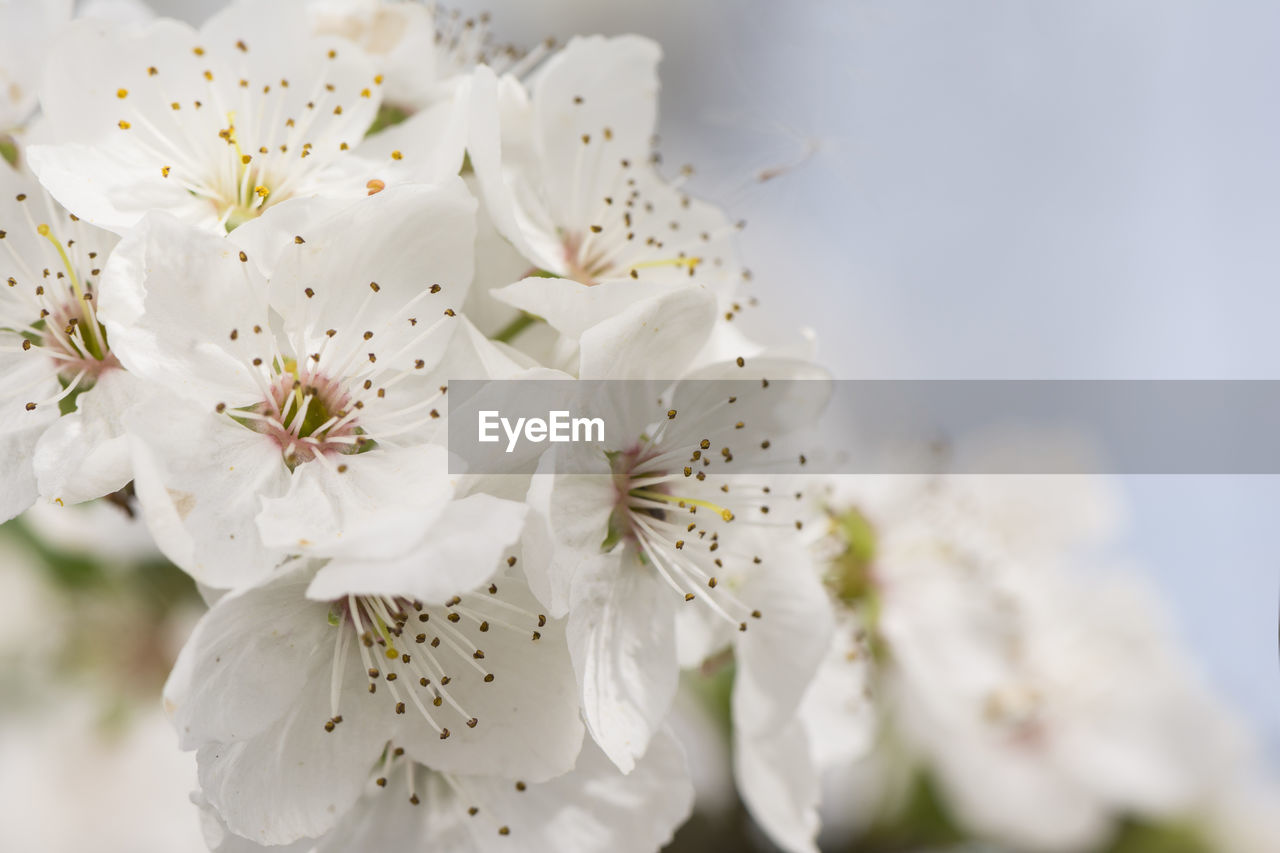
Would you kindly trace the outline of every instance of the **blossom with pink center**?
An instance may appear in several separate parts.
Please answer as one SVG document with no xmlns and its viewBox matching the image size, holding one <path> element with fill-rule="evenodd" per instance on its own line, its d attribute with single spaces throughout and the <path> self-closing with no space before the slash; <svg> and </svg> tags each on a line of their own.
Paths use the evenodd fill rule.
<svg viewBox="0 0 1280 853">
<path fill-rule="evenodd" d="M 609 757 L 625 772 L 642 754 L 670 708 L 679 672 L 730 650 L 738 662 L 733 703 L 735 727 L 759 736 L 787 726 L 828 642 L 831 616 L 822 590 L 804 552 L 798 491 L 765 472 L 780 451 L 774 443 L 813 417 L 826 395 L 823 373 L 805 362 L 739 360 L 693 373 L 678 382 L 615 383 L 617 397 L 600 402 L 611 430 L 606 452 L 567 444 L 544 455 L 527 497 L 532 516 L 524 541 L 531 586 L 554 616 L 567 614 L 567 632 L 589 732 Z M 616 356 L 623 365 L 644 364 L 662 339 L 641 335 L 617 343 Z M 726 379 L 750 380 L 740 394 L 724 390 Z"/>
<path fill-rule="evenodd" d="M 89 500 L 122 488 L 131 479 L 127 445 L 120 419 L 125 408 L 137 399 L 142 389 L 122 370 L 97 313 L 101 273 L 117 238 L 65 213 L 34 180 L 0 165 L 0 412 L 0 467 L 6 487 L 0 501 L 0 521 L 28 508 L 38 495 L 68 503 Z"/>
<path fill-rule="evenodd" d="M 252 581 L 285 556 L 339 541 L 372 557 L 388 556 L 413 543 L 448 504 L 454 487 L 446 475 L 445 450 L 435 441 L 447 386 L 439 371 L 455 340 L 470 345 L 468 329 L 452 307 L 464 298 L 471 274 L 474 202 L 457 179 L 439 187 L 404 187 L 388 190 L 342 210 L 317 202 L 311 218 L 300 201 L 239 230 L 230 239 L 213 236 L 164 215 L 151 215 L 122 242 L 105 274 L 100 312 L 118 357 L 131 371 L 164 392 L 132 412 L 127 422 L 134 448 L 136 489 L 144 516 L 166 555 L 207 585 L 229 587 Z M 291 235 L 278 226 L 310 222 Z"/>
</svg>

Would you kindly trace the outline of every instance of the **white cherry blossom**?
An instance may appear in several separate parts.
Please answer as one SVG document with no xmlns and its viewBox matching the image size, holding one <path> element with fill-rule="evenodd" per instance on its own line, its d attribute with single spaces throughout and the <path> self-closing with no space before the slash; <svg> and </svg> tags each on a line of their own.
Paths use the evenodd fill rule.
<svg viewBox="0 0 1280 853">
<path fill-rule="evenodd" d="M 488 28 L 489 16 L 465 17 L 457 10 L 447 10 L 427 3 L 398 0 L 309 0 L 308 9 L 313 32 L 347 39 L 358 45 L 373 59 L 384 78 L 383 107 L 389 120 L 401 119 L 449 98 L 465 76 L 480 64 L 517 75 L 543 55 L 545 47 L 526 53 L 512 46 L 495 44 Z"/>
<path fill-rule="evenodd" d="M 382 102 L 380 79 L 371 60 L 349 40 L 306 35 L 307 10 L 301 0 L 279 0 L 268 4 L 239 0 L 212 17 L 198 30 L 164 18 L 144 28 L 127 28 L 100 21 L 78 21 L 55 44 L 42 92 L 49 143 L 30 147 L 31 166 L 58 199 L 84 219 L 120 233 L 156 209 L 211 230 L 229 230 L 288 199 L 318 196 L 357 199 L 403 180 L 431 179 L 456 172 L 461 159 L 461 137 L 443 142 L 453 153 L 440 155 L 447 165 L 404 157 L 399 149 L 357 151 Z"/>
<path fill-rule="evenodd" d="M 532 586 L 554 615 L 567 614 L 569 643 L 582 694 L 585 719 L 595 740 L 622 770 L 630 768 L 669 709 L 681 664 L 692 667 L 725 647 L 732 647 L 739 666 L 734 692 L 735 724 L 752 735 L 776 729 L 790 719 L 827 644 L 830 628 L 828 604 L 798 535 L 803 523 L 792 508 L 805 506 L 791 492 L 773 493 L 774 478 L 733 472 L 759 470 L 773 454 L 770 443 L 810 417 L 825 397 L 818 383 L 770 383 L 769 379 L 820 378 L 823 374 L 805 363 L 740 363 L 696 373 L 659 398 L 660 383 L 614 384 L 616 399 L 607 403 L 612 433 L 606 454 L 569 444 L 545 455 L 527 497 L 534 516 L 525 543 Z M 740 398 L 712 380 L 728 377 L 752 379 Z M 642 336 L 625 343 L 620 358 L 642 354 L 649 341 Z"/>
<path fill-rule="evenodd" d="M 485 67 L 474 74 L 469 149 L 487 212 L 496 228 L 528 262 L 532 270 L 562 278 L 558 285 L 534 278 L 494 292 L 494 297 L 532 316 L 543 319 L 554 304 L 584 302 L 591 287 L 625 283 L 644 294 L 663 284 L 702 288 L 714 294 L 723 321 L 713 330 L 730 338 L 727 348 L 747 352 L 730 322 L 751 302 L 739 296 L 739 285 L 748 275 L 738 260 L 735 243 L 739 227 L 714 206 L 689 196 L 680 187 L 688 173 L 669 183 L 660 175 L 652 149 L 657 104 L 659 47 L 647 39 L 632 36 L 606 37 L 575 38 L 530 74 L 528 88 L 511 74 L 498 78 Z"/>
<path fill-rule="evenodd" d="M 71 20 L 73 0 L 42 0 L 38 3 L 27 0 L 1 0 L 0 5 L 0 144 L 5 144 L 6 135 L 22 128 L 36 108 L 41 77 L 50 43 L 58 31 Z"/>
<path fill-rule="evenodd" d="M 433 372 L 447 353 L 461 320 L 451 306 L 464 300 L 471 273 L 474 202 L 457 179 L 449 185 L 390 189 L 284 238 L 271 214 L 222 239 L 162 215 L 151 215 L 121 243 L 106 274 L 101 313 L 120 359 L 135 374 L 164 392 L 132 411 L 128 423 L 135 459 L 135 485 L 144 516 L 164 553 L 203 583 L 226 588 L 256 579 L 284 555 L 337 539 L 376 558 L 399 554 L 446 507 L 453 490 L 445 472 L 445 449 L 433 441 L 446 387 Z M 283 242 L 274 252 L 255 248 Z"/>
<path fill-rule="evenodd" d="M 1067 559 L 1072 535 L 1084 542 L 1100 524 L 1096 507 L 1107 498 L 1105 487 L 1087 478 L 954 477 L 928 481 L 921 478 L 841 478 L 834 505 L 838 514 L 860 512 L 872 547 L 855 560 L 834 564 L 830 579 L 847 610 L 841 620 L 845 643 L 861 665 L 842 665 L 833 656 L 817 674 L 821 697 L 865 695 L 888 722 L 877 749 L 897 749 L 934 777 L 953 817 L 970 832 L 1026 850 L 1075 850 L 1102 844 L 1122 819 L 1135 816 L 1155 821 L 1189 818 L 1218 782 L 1232 775 L 1230 726 L 1180 658 L 1146 588 L 1132 581 L 1080 569 Z M 805 706 L 803 714 L 812 735 L 854 746 L 867 743 L 866 707 L 851 702 L 842 716 L 832 704 Z M 857 772 L 853 766 L 825 761 L 828 774 Z M 1044 520 L 1039 538 L 1031 520 L 1038 513 Z"/>
<path fill-rule="evenodd" d="M 422 2 L 388 2 L 384 0 L 308 0 L 307 9 L 311 30 L 318 35 L 343 38 L 359 46 L 374 62 L 383 79 L 384 108 L 412 113 L 449 94 L 438 74 L 436 32 L 432 9 Z"/>
<path fill-rule="evenodd" d="M 77 220 L 57 205 L 31 177 L 0 167 L 0 412 L 0 470 L 6 486 L 0 501 L 0 520 L 10 518 L 30 506 L 38 494 L 67 503 L 89 500 L 120 489 L 131 479 L 127 443 L 121 422 L 123 411 L 143 394 L 137 382 L 122 369 L 98 316 L 101 271 L 116 242 L 115 236 Z"/>
<path fill-rule="evenodd" d="M 204 618 L 181 655 L 166 689 L 166 702 L 185 749 L 198 749 L 202 794 L 231 832 L 262 844 L 280 844 L 325 834 L 358 799 L 370 778 L 385 780 L 420 762 L 444 774 L 491 776 L 542 782 L 572 769 L 583 735 L 561 626 L 541 613 L 516 574 L 497 574 L 480 587 L 433 599 L 365 591 L 378 587 L 378 567 L 370 565 L 363 584 L 314 597 L 313 570 L 303 563 L 262 584 L 222 598 Z M 493 575 L 506 542 L 475 529 L 467 531 L 470 548 L 451 557 L 466 562 L 472 575 Z M 423 553 L 417 570 L 426 575 L 438 569 L 437 555 Z"/>
<path fill-rule="evenodd" d="M 737 228 L 712 206 L 693 199 L 662 180 L 650 158 L 657 108 L 659 47 L 651 41 L 636 36 L 606 37 L 575 38 L 533 72 L 528 90 L 511 74 L 499 79 L 483 68 L 476 73 L 470 151 L 491 216 L 498 228 L 536 267 L 588 285 L 619 277 L 647 281 L 689 280 L 727 289 L 742 275 L 730 241 Z"/>
</svg>

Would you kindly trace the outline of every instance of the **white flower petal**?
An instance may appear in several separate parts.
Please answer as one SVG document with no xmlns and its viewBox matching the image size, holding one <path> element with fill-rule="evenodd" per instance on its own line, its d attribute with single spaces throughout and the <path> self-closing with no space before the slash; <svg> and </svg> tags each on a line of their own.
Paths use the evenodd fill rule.
<svg viewBox="0 0 1280 853">
<path fill-rule="evenodd" d="M 21 350 L 21 336 L 7 331 L 0 331 L 0 351 L 0 368 L 0 479 L 6 486 L 0 493 L 0 523 L 28 509 L 37 496 L 37 482 L 32 463 L 33 450 L 43 434 L 59 417 L 57 405 L 44 405 L 28 411 L 26 403 L 49 399 L 57 393 L 56 366 L 37 352 L 34 358 L 23 358 L 32 354 Z"/>
<path fill-rule="evenodd" d="M 325 709 L 329 706 L 330 678 L 311 677 L 285 714 L 250 739 L 224 744 L 213 743 L 200 748 L 198 755 L 200 783 L 206 797 L 232 832 L 257 843 L 275 845 L 324 834 L 358 798 L 386 740 L 388 716 L 344 709 L 344 721 L 331 732 L 324 728 Z"/>
<path fill-rule="evenodd" d="M 558 475 L 546 472 L 557 457 L 550 453 L 540 460 L 539 471 L 532 479 L 526 500 L 534 517 L 525 536 L 526 573 L 533 591 L 556 619 L 561 617 L 569 610 L 571 585 L 581 566 L 598 559 L 609 531 L 609 520 L 617 497 L 615 485 L 606 470 L 602 475 Z"/>
<path fill-rule="evenodd" d="M 410 710 L 395 740 L 410 756 L 442 772 L 509 775 L 532 782 L 553 778 L 571 769 L 580 750 L 584 729 L 580 720 L 574 676 L 560 623 L 537 616 L 537 604 L 522 582 L 513 577 L 496 578 L 496 593 L 480 590 L 460 596 L 460 605 L 492 623 L 483 632 L 470 617 L 435 628 L 439 613 L 421 628 L 429 639 L 450 631 L 463 633 L 454 642 L 468 641 L 484 654 L 482 659 L 453 657 L 441 647 L 436 656 L 452 678 L 447 690 L 462 709 L 477 720 L 475 727 L 466 726 L 466 718 L 448 704 L 441 709 L 440 721 L 450 729 L 450 738 L 442 739 Z M 524 609 L 526 616 L 487 600 L 491 598 Z M 414 644 L 407 647 L 414 654 L 430 647 Z M 495 675 L 490 683 L 482 679 L 485 672 Z"/>
<path fill-rule="evenodd" d="M 732 703 L 735 727 L 750 735 L 779 730 L 793 716 L 826 653 L 832 638 L 833 618 L 830 602 L 815 567 L 797 541 L 792 548 L 762 548 L 763 562 L 745 577 L 736 594 L 745 602 L 758 602 L 764 616 L 752 620 L 748 630 L 739 634 L 735 651 L 737 666 Z"/>
<path fill-rule="evenodd" d="M 45 434 L 35 449 L 33 463 L 36 469 L 41 495 L 68 504 L 91 500 L 121 489 L 132 479 L 129 444 L 121 419 L 127 408 L 142 399 L 148 388 L 124 370 L 108 370 L 99 377 L 91 389 L 78 395 L 76 410 L 60 418 Z"/>
<path fill-rule="evenodd" d="M 564 271 L 563 245 L 549 210 L 539 195 L 537 154 L 532 141 L 532 109 L 527 92 L 519 82 L 509 77 L 498 79 L 488 67 L 482 66 L 475 70 L 471 82 L 471 109 L 468 126 L 468 152 L 478 180 L 487 213 L 496 229 L 535 267 L 559 273 Z"/>
<path fill-rule="evenodd" d="M 57 417 L 56 409 L 45 412 L 31 413 L 32 418 L 14 422 L 0 430 L 0 480 L 5 484 L 0 493 L 0 523 L 15 517 L 30 507 L 38 496 L 37 481 L 32 465 L 32 458 L 37 443 L 48 427 Z"/>
<path fill-rule="evenodd" d="M 290 844 L 281 846 L 263 846 L 228 831 L 225 823 L 201 792 L 197 790 L 191 794 L 192 803 L 199 809 L 202 834 L 210 853 L 312 853 L 315 842 L 307 837 Z"/>
<path fill-rule="evenodd" d="M 422 767 L 415 769 L 415 790 L 422 803 L 411 805 L 403 773 L 391 773 L 387 789 L 371 789 L 347 819 L 318 845 L 316 853 L 344 853 L 355 850 L 385 850 L 419 846 L 463 853 L 498 853 L 516 846 L 529 853 L 651 853 L 665 845 L 692 809 L 693 795 L 682 751 L 670 734 L 657 735 L 650 749 L 631 774 L 623 776 L 598 749 L 588 744 L 573 771 L 547 782 L 532 784 L 503 777 L 457 776 L 448 781 Z"/>
<path fill-rule="evenodd" d="M 107 329 L 112 349 L 130 372 L 211 410 L 220 402 L 231 408 L 260 403 L 263 395 L 249 367 L 250 358 L 257 356 L 269 363 L 275 353 L 270 334 L 253 334 L 254 327 L 267 328 L 266 284 L 253 265 L 241 261 L 233 243 L 204 233 L 169 216 L 151 214 L 117 246 L 105 268 L 99 289 L 99 318 Z"/>
<path fill-rule="evenodd" d="M 298 702 L 305 683 L 329 664 L 332 647 L 331 627 L 327 623 L 328 604 L 308 600 L 304 594 L 311 574 L 293 570 L 261 585 L 222 597 L 201 619 L 184 647 L 164 688 L 165 706 L 174 723 L 182 749 L 193 749 L 210 741 L 245 740 L 266 729 Z"/>
<path fill-rule="evenodd" d="M 18 2 L 0 3 L 0 54 L 3 58 L 3 69 L 0 74 L 0 135 L 20 125 L 35 110 L 45 56 L 51 37 L 71 19 L 73 0 L 44 0 L 40 2 Z"/>
<path fill-rule="evenodd" d="M 523 504 L 476 493 L 448 503 L 423 534 L 421 528 L 414 528 L 421 540 L 407 553 L 378 561 L 368 551 L 343 548 L 348 556 L 333 559 L 320 569 L 307 594 L 316 599 L 335 599 L 348 594 L 404 595 L 432 603 L 442 603 L 454 594 L 473 589 L 489 579 L 498 568 L 500 560 L 519 538 L 526 509 Z"/>
<path fill-rule="evenodd" d="M 623 772 L 629 772 L 645 750 L 674 698 L 678 677 L 674 632 L 675 609 L 678 599 L 628 548 L 583 563 L 575 579 L 566 634 L 581 690 L 583 713 L 594 740 Z"/>
<path fill-rule="evenodd" d="M 256 525 L 265 546 L 285 552 L 374 559 L 397 557 L 422 536 L 422 527 L 438 516 L 453 492 L 447 479 L 446 451 L 437 445 L 402 449 L 376 448 L 368 452 L 301 463 L 292 473 L 286 494 L 264 497 Z"/>
<path fill-rule="evenodd" d="M 590 169 L 586 159 L 607 156 L 614 160 L 628 158 L 637 163 L 646 161 L 656 123 L 658 83 L 657 66 L 662 54 L 658 44 L 648 39 L 631 35 L 612 38 L 596 36 L 574 38 L 542 66 L 532 86 L 534 143 L 540 153 L 546 196 L 558 225 L 582 228 L 592 223 L 583 219 L 595 211 L 585 211 L 579 200 L 597 201 L 614 191 L 612 170 Z M 599 153 L 582 144 L 584 134 L 605 150 Z M 611 139 L 605 140 L 606 128 Z"/>
<path fill-rule="evenodd" d="M 872 691 L 873 671 L 872 653 L 861 625 L 850 617 L 838 618 L 835 636 L 815 677 L 801 704 L 799 714 L 811 738 L 821 736 L 822 749 L 815 756 L 824 770 L 830 768 L 839 773 L 845 772 L 870 752 L 877 730 L 877 710 Z"/>
<path fill-rule="evenodd" d="M 715 320 L 715 300 L 705 291 L 695 288 L 685 288 L 644 300 L 582 333 L 579 373 L 580 378 L 607 379 L 676 378 L 686 373 L 692 359 L 705 344 Z"/>
<path fill-rule="evenodd" d="M 282 495 L 289 486 L 288 471 L 281 458 L 279 447 L 263 435 L 190 406 L 153 399 L 132 410 L 125 418 L 131 437 L 135 487 L 143 517 L 162 552 L 201 583 L 218 588 L 234 587 L 260 579 L 281 561 L 282 556 L 262 545 L 254 520 L 260 510 L 261 498 Z"/>
<path fill-rule="evenodd" d="M 593 851 L 600 853 L 645 853 L 664 847 L 692 810 L 693 792 L 681 747 L 668 733 L 659 732 L 630 774 L 622 775 L 598 747 L 586 744 L 575 768 L 565 775 L 522 791 L 510 782 L 492 777 L 467 780 L 465 788 L 510 830 L 512 838 L 518 839 L 523 849 L 553 853 L 560 850 Z"/>
<path fill-rule="evenodd" d="M 624 312 L 638 303 L 647 301 L 659 296 L 687 289 L 686 285 L 660 285 L 640 287 L 631 281 L 614 281 L 591 286 L 567 278 L 532 276 L 491 292 L 495 299 L 541 318 L 562 334 L 573 339 L 579 338 L 589 329 Z"/>
<path fill-rule="evenodd" d="M 736 735 L 734 769 L 738 790 L 754 820 L 780 848 L 788 853 L 817 853 L 816 837 L 819 826 L 817 807 L 821 792 L 818 774 L 813 762 L 807 737 L 797 721 L 775 732 L 754 736 Z"/>
<path fill-rule="evenodd" d="M 427 332 L 450 319 L 444 312 L 461 309 L 471 279 L 476 204 L 459 178 L 437 186 L 406 186 L 385 190 L 308 227 L 305 233 L 278 237 L 286 243 L 270 275 L 271 303 L 286 319 L 286 331 L 297 337 L 300 352 L 317 352 L 328 342 L 324 364 L 369 351 L 411 369 L 416 358 L 436 364 L 449 337 Z M 330 329 L 341 333 L 330 342 Z"/>
<path fill-rule="evenodd" d="M 107 138 L 96 144 L 68 142 L 59 145 L 35 144 L 26 150 L 28 164 L 52 195 L 86 222 L 123 235 L 150 211 L 161 210 L 207 231 L 216 232 L 219 226 L 218 212 L 214 206 L 191 194 L 177 181 L 165 180 L 163 166 L 119 138 Z"/>
<path fill-rule="evenodd" d="M 469 107 L 471 96 L 468 80 L 451 97 L 409 117 L 404 121 L 368 137 L 355 151 L 355 155 L 372 165 L 368 173 L 388 186 L 411 182 L 424 183 L 442 182 L 458 175 L 462 167 L 468 132 Z"/>
</svg>

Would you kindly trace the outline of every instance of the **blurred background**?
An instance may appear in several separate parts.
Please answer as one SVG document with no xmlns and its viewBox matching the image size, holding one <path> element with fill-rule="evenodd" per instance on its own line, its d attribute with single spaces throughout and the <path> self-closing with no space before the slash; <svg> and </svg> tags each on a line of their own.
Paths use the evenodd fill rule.
<svg viewBox="0 0 1280 853">
<path fill-rule="evenodd" d="M 664 46 L 661 147 L 667 167 L 695 166 L 689 188 L 749 222 L 741 246 L 770 321 L 814 330 L 822 363 L 844 378 L 1277 378 L 1280 247 L 1280 4 L 1261 0 L 737 0 L 487 0 L 454 4 L 469 12 L 489 11 L 497 39 L 525 45 L 579 33 L 643 33 Z M 99 541 L 93 524 L 65 512 L 4 527 L 0 542 L 2 580 L 4 682 L 0 698 L 0 801 L 31 804 L 34 791 L 51 791 L 45 814 L 58 814 L 58 801 L 92 802 L 104 829 L 129 812 L 138 851 L 199 849 L 198 828 L 184 805 L 194 772 L 189 756 L 178 754 L 154 699 L 171 657 L 200 608 L 193 589 L 137 551 L 114 518 Z M 1166 597 L 1185 647 L 1216 692 L 1241 713 L 1273 770 L 1280 771 L 1280 672 L 1276 663 L 1280 577 L 1275 536 L 1280 480 L 1260 477 L 1129 477 L 1118 480 L 1126 518 L 1107 555 L 1148 576 Z M 692 823 L 677 840 L 682 850 L 727 849 L 762 842 L 730 798 Z M 77 849 L 48 825 L 3 845 L 8 849 Z M 157 11 L 196 22 L 220 4 L 206 0 L 152 0 Z M 89 531 L 82 547 L 50 552 L 32 537 L 32 530 Z M 698 756 L 703 791 L 724 790 L 726 754 Z M 106 626 L 121 643 L 102 667 L 84 642 Z M 155 804 L 142 816 L 112 806 L 113 792 Z M 66 649 L 50 644 L 51 622 L 72 625 Z M 686 725 L 711 725 L 695 707 Z M 78 765 L 64 763 L 69 741 Z"/>
</svg>

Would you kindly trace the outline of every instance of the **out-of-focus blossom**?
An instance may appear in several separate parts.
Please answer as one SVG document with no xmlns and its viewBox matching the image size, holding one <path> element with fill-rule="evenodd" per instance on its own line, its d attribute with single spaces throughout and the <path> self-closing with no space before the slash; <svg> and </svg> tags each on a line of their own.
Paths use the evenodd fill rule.
<svg viewBox="0 0 1280 853">
<path fill-rule="evenodd" d="M 838 547 L 828 576 L 832 590 L 847 609 L 841 628 L 848 655 L 833 654 L 819 672 L 812 696 L 847 694 L 843 724 L 832 702 L 805 703 L 809 731 L 831 733 L 853 745 L 868 744 L 867 710 L 873 701 L 881 719 L 873 764 L 903 763 L 934 781 L 953 820 L 973 834 L 1029 850 L 1080 850 L 1101 846 L 1129 818 L 1157 823 L 1196 818 L 1217 787 L 1241 775 L 1246 767 L 1232 724 L 1190 671 L 1143 587 L 1099 572 L 1072 571 L 1070 530 L 1082 541 L 1099 526 L 1093 509 L 1105 503 L 1106 491 L 1088 479 L 948 478 L 842 478 L 832 505 Z M 840 748 L 837 760 L 824 762 L 829 774 L 853 773 L 850 750 Z M 1025 524 L 1036 517 L 1046 518 L 1041 539 Z M 851 804 L 831 803 L 828 812 L 837 819 Z M 896 778 L 910 785 L 912 773 Z"/>
<path fill-rule="evenodd" d="M 459 12 L 420 2 L 401 0 L 309 0 L 308 7 L 312 29 L 318 34 L 345 38 L 360 46 L 373 60 L 383 78 L 383 103 L 379 123 L 394 123 L 449 99 L 467 74 L 481 64 L 498 71 L 518 74 L 541 57 L 543 48 L 527 53 L 509 45 L 495 44 L 488 28 L 488 16 L 464 17 Z"/>
<path fill-rule="evenodd" d="M 73 0 L 3 0 L 0 4 L 0 146 L 12 146 L 12 141 L 5 141 L 8 134 L 20 129 L 36 109 L 42 76 L 50 43 L 62 27 L 71 19 Z M 3 159 L 16 159 L 16 148 L 9 147 L 7 154 L 2 148 Z"/>
</svg>

